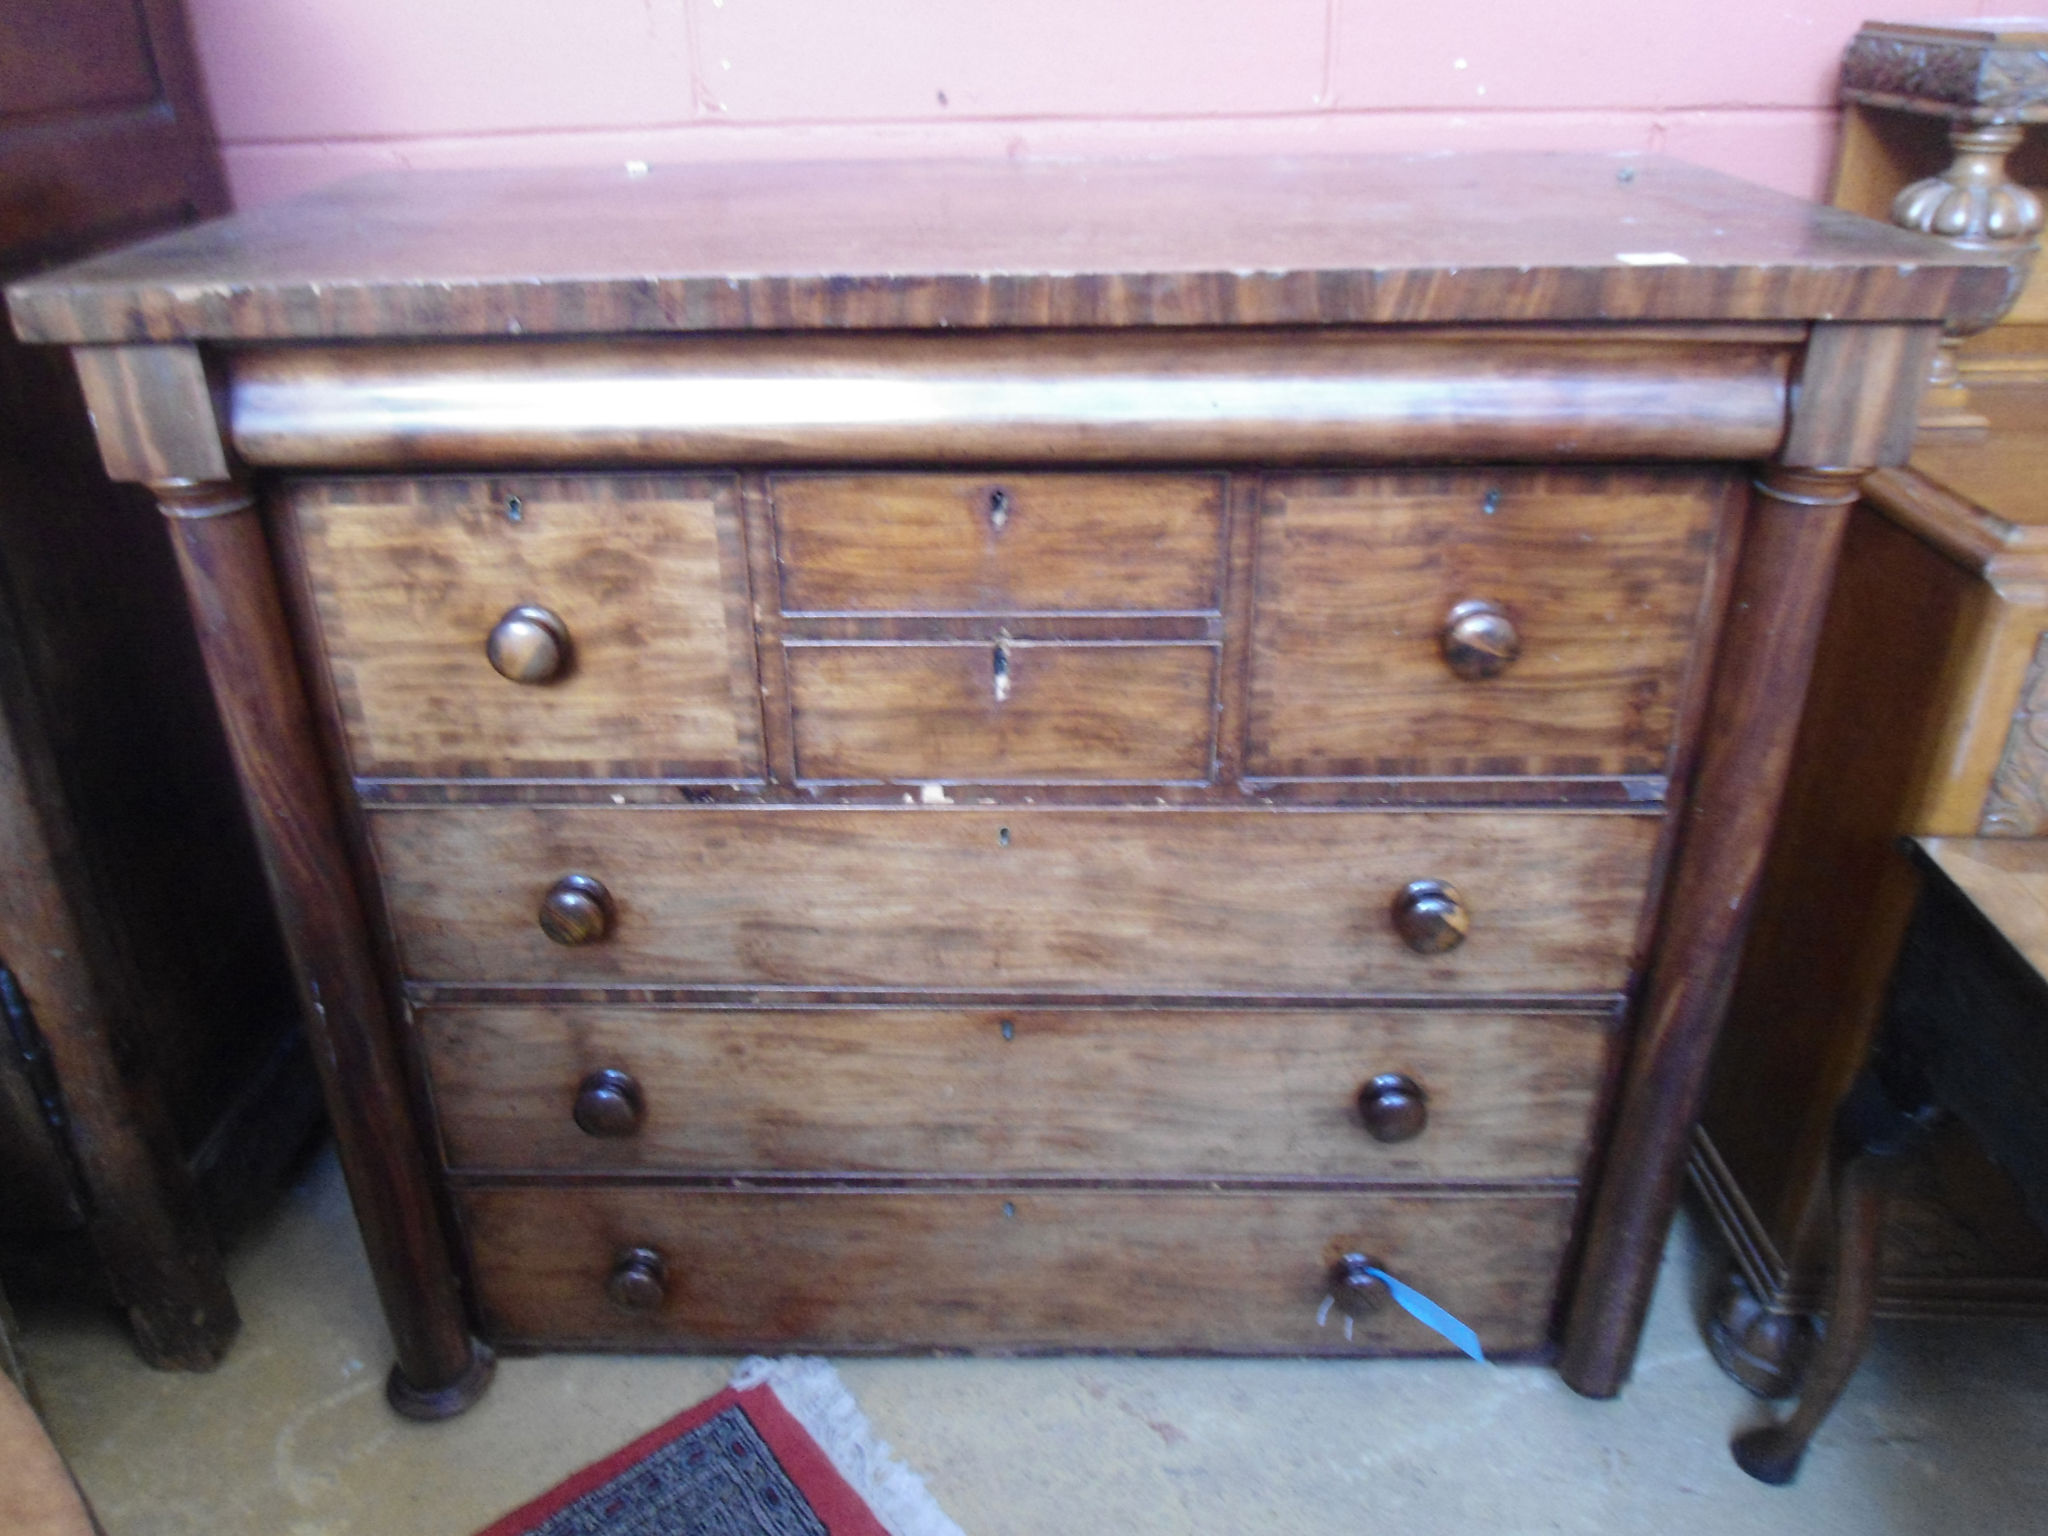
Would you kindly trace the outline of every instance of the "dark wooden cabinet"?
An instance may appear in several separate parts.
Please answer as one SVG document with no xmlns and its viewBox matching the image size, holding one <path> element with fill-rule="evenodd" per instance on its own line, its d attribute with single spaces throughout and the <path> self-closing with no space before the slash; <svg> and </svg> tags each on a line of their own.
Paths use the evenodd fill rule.
<svg viewBox="0 0 2048 1536">
<path fill-rule="evenodd" d="M 1174 165 L 761 167 L 369 179 L 13 288 L 20 333 L 73 347 L 114 476 L 154 486 L 169 522 L 302 981 L 350 1183 L 398 1348 L 392 1401 L 420 1417 L 459 1411 L 485 1383 L 489 1341 L 522 1347 L 1147 1349 L 1376 1355 L 1449 1348 L 1386 1300 L 1381 1265 L 1470 1321 L 1493 1351 L 1554 1358 L 1579 1390 L 1610 1395 L 1627 1374 L 1791 741 L 1838 540 L 1862 470 L 1900 458 L 1942 319 L 1997 302 L 2002 264 L 1659 160 L 1481 157 Z"/>
<path fill-rule="evenodd" d="M 212 1364 L 237 1324 L 219 1265 L 218 1238 L 277 1175 L 318 1114 L 284 960 L 170 550 L 148 497 L 105 478 L 73 369 L 10 338 L 0 342 L 0 968 L 0 1272 L 20 1287 L 94 1285 L 127 1311 L 143 1354 L 159 1365 Z M 0 19 L 0 269 L 10 277 L 145 233 L 221 213 L 226 197 L 178 5 L 160 0 L 67 0 L 7 7 Z"/>
</svg>

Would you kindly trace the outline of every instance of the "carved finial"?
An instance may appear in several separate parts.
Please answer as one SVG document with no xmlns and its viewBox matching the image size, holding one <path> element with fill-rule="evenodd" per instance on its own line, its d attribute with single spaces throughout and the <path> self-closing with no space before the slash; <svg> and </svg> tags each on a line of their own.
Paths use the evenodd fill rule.
<svg viewBox="0 0 2048 1536">
<path fill-rule="evenodd" d="M 2008 179 L 2005 167 L 2006 156 L 2020 143 L 2022 131 L 2018 125 L 1958 126 L 1950 134 L 1957 158 L 1943 174 L 1911 184 L 1899 193 L 1892 206 L 1892 221 L 1905 228 L 1936 235 L 1966 247 L 1987 248 L 2022 244 L 2043 228 L 2043 203 L 2032 191 Z"/>
</svg>

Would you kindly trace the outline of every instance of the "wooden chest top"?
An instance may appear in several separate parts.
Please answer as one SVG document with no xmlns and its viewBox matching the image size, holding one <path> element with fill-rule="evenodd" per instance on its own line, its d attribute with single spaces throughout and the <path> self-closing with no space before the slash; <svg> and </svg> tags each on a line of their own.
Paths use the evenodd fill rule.
<svg viewBox="0 0 2048 1536">
<path fill-rule="evenodd" d="M 14 287 L 10 306 L 23 339 L 63 343 L 574 334 L 718 330 L 1645 321 L 1929 320 L 1993 309 L 2009 281 L 2005 262 L 1658 157 L 1491 154 L 1069 163 L 894 162 L 386 174 L 138 245 Z"/>
</svg>

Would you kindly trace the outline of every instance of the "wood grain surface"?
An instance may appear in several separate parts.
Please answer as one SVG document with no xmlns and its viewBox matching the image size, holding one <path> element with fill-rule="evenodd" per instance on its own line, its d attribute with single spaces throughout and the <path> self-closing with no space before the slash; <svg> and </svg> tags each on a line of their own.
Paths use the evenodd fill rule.
<svg viewBox="0 0 2048 1536">
<path fill-rule="evenodd" d="M 1797 335 L 1779 327 L 1674 327 L 1656 334 L 1588 335 L 1554 327 L 1472 327 L 1434 334 L 1256 329 L 665 337 L 264 348 L 225 357 L 233 441 L 245 463 L 347 470 L 763 463 L 829 466 L 947 462 L 1060 468 L 1083 464 L 1227 465 L 1256 461 L 1359 463 L 1499 459 L 1757 458 L 1773 452 L 1784 434 Z"/>
<path fill-rule="evenodd" d="M 1917 885 L 1897 839 L 1918 829 L 1916 806 L 1926 792 L 1948 722 L 1971 709 L 1984 678 L 1967 665 L 1972 611 L 1987 594 L 1973 576 L 1865 502 L 1850 517 L 1785 792 L 1716 1056 L 1703 1120 L 1723 1164 L 1803 1289 L 1818 1282 L 1834 1243 L 1826 1212 L 1814 1197 L 1826 1184 L 1835 1107 L 1868 1056 Z"/>
<path fill-rule="evenodd" d="M 1545 1346 L 1559 1259 L 1575 1198 L 1567 1191 L 1422 1195 L 1361 1190 L 1309 1193 L 1064 1190 L 773 1193 L 664 1189 L 470 1189 L 461 1192 L 486 1329 L 496 1340 L 583 1346 L 715 1350 L 778 1346 L 857 1351 L 924 1349 L 1203 1351 L 1293 1355 L 1444 1354 L 1451 1346 L 1393 1306 L 1360 1320 L 1350 1341 L 1336 1313 L 1317 1326 L 1331 1263 L 1346 1251 L 1363 1251 L 1476 1329 L 1490 1352 L 1523 1354 Z M 604 1283 L 621 1248 L 653 1247 L 666 1261 L 666 1302 L 653 1314 L 628 1313 L 609 1302 Z"/>
<path fill-rule="evenodd" d="M 1026 475 L 774 475 L 770 480 L 785 612 L 992 613 L 1141 610 L 1212 611 L 1220 606 L 1224 478 L 1220 476 Z"/>
<path fill-rule="evenodd" d="M 1565 1325 L 1560 1370 L 1568 1384 L 1588 1396 L 1612 1396 L 1620 1389 L 1634 1357 L 1707 1084 L 1712 1049 L 1734 982 L 1742 938 L 1754 914 L 1766 853 L 1785 785 L 1832 580 L 1859 477 L 1853 470 L 1816 471 L 1772 466 L 1756 482 L 1675 863 L 1664 898 L 1636 1030 L 1620 1083 L 1613 1133 L 1604 1149 Z"/>
<path fill-rule="evenodd" d="M 1357 157 L 677 165 L 637 177 L 592 168 L 401 174 L 358 179 L 15 286 L 9 301 L 24 340 L 84 341 L 874 327 L 1397 323 L 1559 320 L 1929 320 L 1990 309 L 2006 295 L 2004 257 L 1971 252 L 1657 156 L 1493 154 Z"/>
<path fill-rule="evenodd" d="M 992 643 L 789 646 L 787 660 L 798 778 L 813 780 L 1058 781 L 1201 781 L 1211 777 L 1218 650 L 1212 645 L 1042 644 L 999 639 Z"/>
<path fill-rule="evenodd" d="M 449 1166 L 470 1172 L 566 1169 L 586 1171 L 1050 1173 L 1201 1178 L 1262 1175 L 1419 1179 L 1577 1178 L 1613 1027 L 1611 1013 L 1077 1009 L 681 1011 L 527 1008 L 421 1008 L 417 1013 Z M 631 1073 L 645 1097 L 645 1121 L 631 1137 L 596 1139 L 578 1129 L 569 1112 L 585 1076 L 608 1068 Z M 1428 1125 L 1412 1140 L 1382 1144 L 1362 1128 L 1356 1095 L 1376 1074 L 1409 1075 L 1427 1096 Z"/>
<path fill-rule="evenodd" d="M 367 817 L 407 975 L 416 981 L 735 984 L 856 987 L 1373 994 L 1611 991 L 1625 984 L 1658 816 L 1602 814 L 983 809 L 856 810 L 769 808 L 374 809 Z M 1470 904 L 1473 934 L 1460 949 L 1428 957 L 1410 952 L 1392 932 L 1388 906 L 1404 884 L 1424 877 L 1451 880 Z M 571 949 L 547 941 L 534 921 L 541 895 L 571 871 L 603 880 L 618 907 L 616 929 L 604 942 Z"/>
<path fill-rule="evenodd" d="M 236 485 L 160 489 L 197 634 L 294 969 L 342 1166 L 397 1358 L 387 1393 L 402 1412 L 442 1418 L 472 1402 L 490 1380 L 491 1358 L 474 1340 L 405 1064 L 399 1024 L 389 1008 L 345 831 L 301 676 L 264 529 L 251 493 Z"/>
<path fill-rule="evenodd" d="M 759 777 L 762 768 L 736 486 L 730 478 L 582 477 L 567 479 L 330 481 L 297 483 L 287 490 L 355 773 L 373 777 Z M 520 686 L 498 675 L 485 657 L 485 640 L 502 615 L 521 604 L 540 604 L 563 619 L 570 636 L 568 672 L 553 683 Z"/>
<path fill-rule="evenodd" d="M 1494 469 L 1269 478 L 1262 510 L 1245 771 L 1255 777 L 1488 774 L 1647 774 L 1667 771 L 1690 649 L 1720 526 L 1738 494 L 1731 476 L 1704 471 Z M 1448 667 L 1439 641 L 1453 605 L 1479 599 L 1500 605 L 1521 635 L 1522 654 L 1497 677 L 1466 681 Z"/>
</svg>

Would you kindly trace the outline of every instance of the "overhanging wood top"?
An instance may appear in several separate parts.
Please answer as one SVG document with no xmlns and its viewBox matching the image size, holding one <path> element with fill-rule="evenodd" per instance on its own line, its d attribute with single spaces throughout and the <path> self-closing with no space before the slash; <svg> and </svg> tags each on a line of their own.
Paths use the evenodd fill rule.
<svg viewBox="0 0 2048 1536">
<path fill-rule="evenodd" d="M 1084 162 L 892 162 L 698 165 L 629 169 L 398 173 L 365 177 L 27 280 L 8 291 L 15 327 L 24 340 L 61 343 L 572 334 L 755 329 L 1565 322 L 1926 321 L 1990 310 L 2009 281 L 2003 261 L 1655 156 L 1440 155 Z"/>
</svg>

